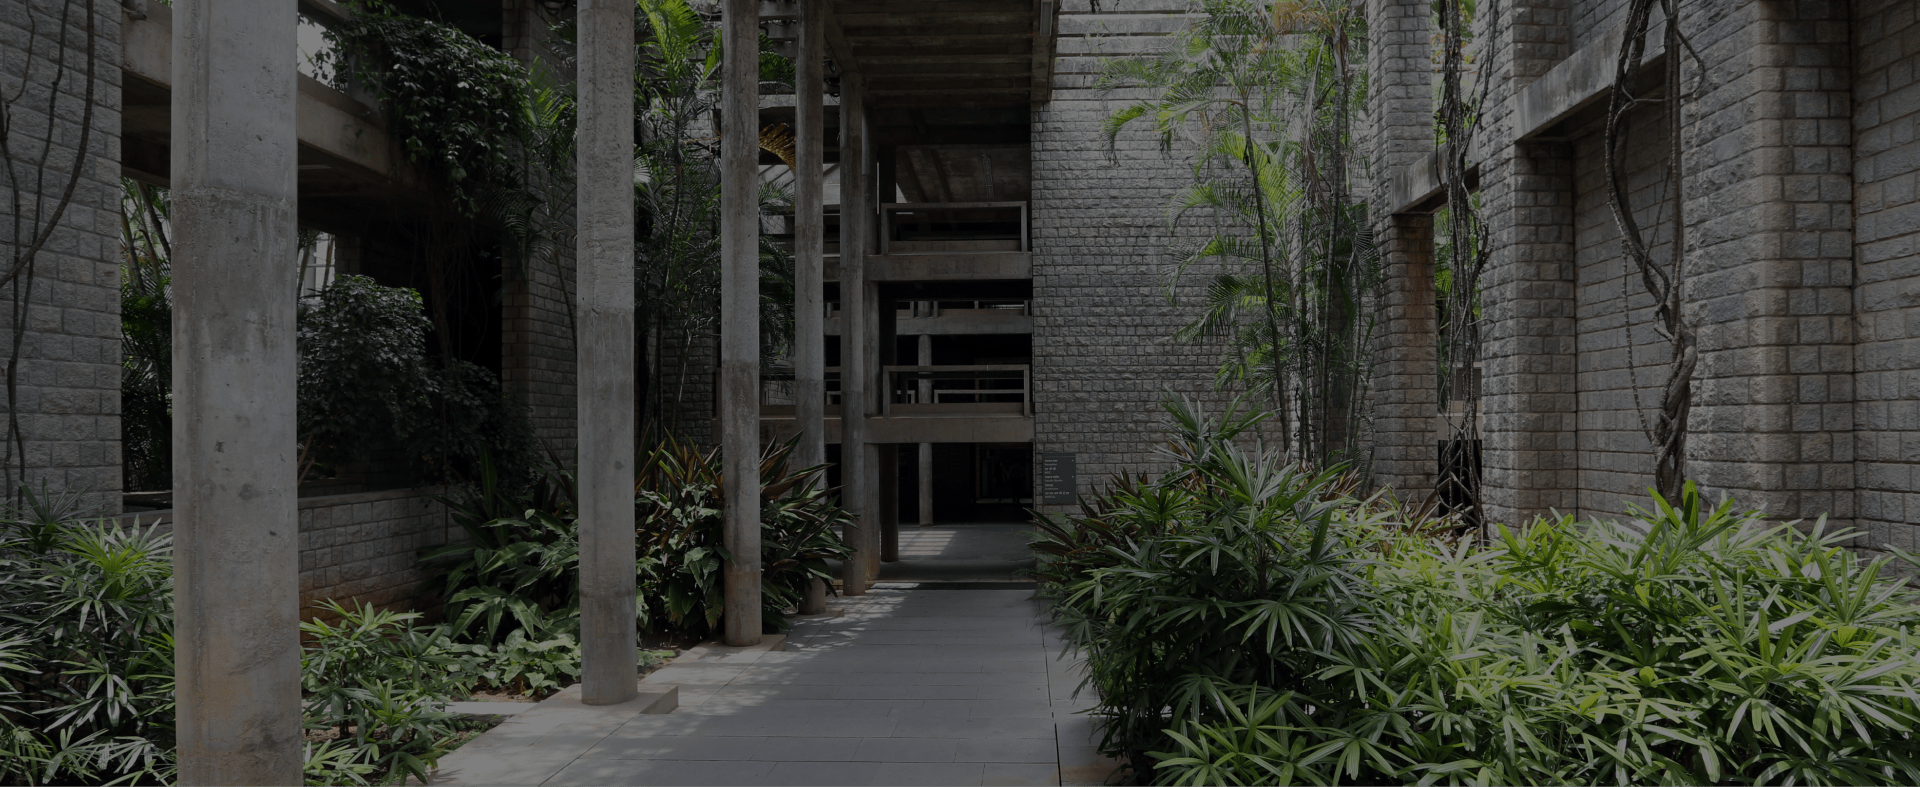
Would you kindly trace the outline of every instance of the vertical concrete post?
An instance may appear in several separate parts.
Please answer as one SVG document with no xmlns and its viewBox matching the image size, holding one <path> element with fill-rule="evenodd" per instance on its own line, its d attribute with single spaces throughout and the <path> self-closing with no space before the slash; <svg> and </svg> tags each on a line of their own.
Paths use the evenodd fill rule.
<svg viewBox="0 0 1920 787">
<path fill-rule="evenodd" d="M 863 81 L 857 72 L 843 76 L 841 100 L 841 172 L 840 239 L 842 438 L 842 499 L 856 520 L 846 528 L 845 541 L 854 552 L 843 564 L 843 591 L 850 595 L 863 595 L 872 573 L 868 568 L 872 554 L 868 532 L 873 529 L 871 497 L 873 465 L 866 442 L 867 389 L 870 373 L 868 288 L 865 275 L 865 251 L 868 237 L 866 145 Z"/>
<path fill-rule="evenodd" d="M 631 176 L 633 149 L 633 9 L 630 0 L 579 0 L 577 176 L 578 380 L 579 497 L 582 676 L 582 702 L 596 705 L 621 703 L 637 695 L 634 498 L 635 443 L 634 198 Z"/>
<path fill-rule="evenodd" d="M 794 177 L 795 242 L 795 320 L 794 353 L 796 416 L 799 438 L 794 454 L 795 465 L 802 467 L 824 465 L 826 458 L 824 363 L 823 159 L 824 115 L 824 0 L 801 0 L 799 10 L 799 36 L 796 66 L 796 157 Z M 825 583 L 813 580 L 801 605 L 802 614 L 825 613 Z"/>
<path fill-rule="evenodd" d="M 800 27 L 796 65 L 796 157 L 794 179 L 795 242 L 794 360 L 796 415 L 799 438 L 794 455 L 795 464 L 803 467 L 824 464 L 826 443 L 824 377 L 823 153 L 824 119 L 823 114 L 824 0 L 801 0 L 799 10 Z"/>
<path fill-rule="evenodd" d="M 919 443 L 917 468 L 918 480 L 918 521 L 921 526 L 933 525 L 932 504 L 932 455 L 933 443 Z M 921 334 L 919 338 L 917 364 L 923 366 L 932 366 L 932 343 L 930 334 Z M 931 380 L 919 381 L 918 402 L 932 404 L 934 395 Z M 934 309 L 928 308 L 926 317 L 934 317 Z"/>
<path fill-rule="evenodd" d="M 882 562 L 897 562 L 899 558 L 899 444 L 882 444 L 877 446 L 879 460 L 877 468 L 877 508 L 881 531 L 880 558 Z"/>
<path fill-rule="evenodd" d="M 172 47 L 173 343 L 177 734 L 181 784 L 299 784 L 302 777 L 297 527 L 295 290 L 298 270 L 291 262 L 297 249 L 295 9 L 294 0 L 179 0 L 175 7 Z"/>
<path fill-rule="evenodd" d="M 757 170 L 758 139 L 758 0 L 726 0 L 723 7 L 722 180 L 722 255 L 720 423 L 725 502 L 724 542 L 733 559 L 726 564 L 724 579 L 725 621 L 724 642 L 732 646 L 756 645 L 761 640 L 761 544 L 759 454 L 759 308 Z"/>
</svg>

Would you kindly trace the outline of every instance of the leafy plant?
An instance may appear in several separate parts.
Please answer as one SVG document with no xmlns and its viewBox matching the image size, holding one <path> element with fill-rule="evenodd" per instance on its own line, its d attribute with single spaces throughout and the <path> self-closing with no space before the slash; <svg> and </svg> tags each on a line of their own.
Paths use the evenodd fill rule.
<svg viewBox="0 0 1920 787">
<path fill-rule="evenodd" d="M 126 528 L 81 517 L 73 505 L 78 497 L 41 491 L 27 510 L 11 510 L 0 522 L 0 584 L 8 589 L 0 610 L 0 741 L 0 777 L 14 783 L 120 782 L 170 782 L 173 772 L 173 677 L 171 539 L 157 530 Z"/>
<path fill-rule="evenodd" d="M 121 206 L 122 248 L 127 260 L 121 271 L 121 316 L 122 338 L 121 417 L 123 468 L 128 490 L 156 490 L 171 486 L 172 421 L 171 416 L 171 330 L 169 208 L 166 190 L 123 178 Z"/>
<path fill-rule="evenodd" d="M 341 276 L 302 308 L 299 319 L 300 359 L 299 411 L 302 440 L 302 477 L 318 463 L 335 465 L 366 460 L 382 449 L 404 450 L 426 480 L 443 480 L 474 470 L 483 454 L 507 462 L 515 479 L 524 471 L 531 444 L 530 428 L 500 390 L 499 381 L 489 372 L 464 360 L 428 357 L 424 340 L 429 326 L 417 291 L 382 286 L 363 276 Z"/>
<path fill-rule="evenodd" d="M 420 592 L 445 599 L 448 618 L 459 636 L 493 648 L 505 647 L 518 635 L 523 648 L 578 632 L 578 535 L 572 477 L 551 457 L 544 479 L 518 498 L 504 491 L 488 472 L 476 487 L 449 501 L 452 514 L 469 536 L 466 541 L 422 550 L 422 564 L 433 574 Z M 701 637 L 717 629 L 724 611 L 720 582 L 725 559 L 719 494 L 721 470 L 717 451 L 702 452 L 669 436 L 648 455 L 637 474 L 637 629 Z M 763 621 L 784 627 L 784 610 L 796 606 L 812 578 L 831 579 L 826 562 L 848 554 L 838 532 L 850 517 L 820 485 L 818 468 L 790 469 L 791 446 L 774 446 L 761 456 L 762 510 Z"/>
<path fill-rule="evenodd" d="M 1193 183 L 1175 196 L 1168 206 L 1169 224 L 1198 223 L 1202 238 L 1177 244 L 1168 295 L 1175 299 L 1182 279 L 1206 272 L 1201 314 L 1174 336 L 1188 342 L 1226 341 L 1217 381 L 1223 386 L 1238 383 L 1268 396 L 1278 416 L 1281 451 L 1325 467 L 1339 461 L 1362 462 L 1373 320 L 1366 303 L 1381 281 L 1380 264 L 1357 179 L 1364 179 L 1365 164 L 1354 148 L 1354 121 L 1365 105 L 1365 22 L 1359 6 L 1344 0 L 1306 0 L 1267 3 L 1248 0 L 1200 0 L 1192 24 L 1170 37 L 1173 45 L 1154 57 L 1115 57 L 1105 61 L 1100 87 L 1147 94 L 1113 114 L 1104 125 L 1110 146 L 1127 127 L 1146 123 L 1169 152 L 1177 145 L 1194 153 Z"/>
<path fill-rule="evenodd" d="M 1052 558 L 1047 575 L 1071 641 L 1086 652 L 1108 752 L 1129 757 L 1139 778 L 1170 784 L 1413 783 L 1553 784 L 1912 783 L 1920 773 L 1920 662 L 1914 658 L 1920 615 L 1914 592 L 1885 571 L 1889 558 L 1865 560 L 1843 546 L 1853 537 L 1824 526 L 1770 523 L 1725 501 L 1710 507 L 1691 486 L 1673 503 L 1657 497 L 1624 522 L 1541 519 L 1487 547 L 1444 539 L 1457 520 L 1426 521 L 1380 497 L 1359 499 L 1329 476 L 1293 469 L 1259 451 L 1205 438 L 1205 418 L 1187 420 L 1175 442 L 1189 453 L 1172 474 L 1115 487 L 1088 505 L 1083 518 L 1052 521 L 1038 546 Z"/>
<path fill-rule="evenodd" d="M 453 202 L 468 216 L 479 215 L 483 200 L 492 189 L 516 184 L 522 147 L 532 135 L 528 106 L 528 76 L 515 58 L 445 24 L 397 13 L 382 0 L 359 0 L 349 21 L 328 27 L 325 34 L 331 46 L 316 57 L 316 62 L 343 90 L 364 89 L 387 114 L 391 135 L 399 141 L 410 160 L 426 167 L 450 190 Z"/>
</svg>

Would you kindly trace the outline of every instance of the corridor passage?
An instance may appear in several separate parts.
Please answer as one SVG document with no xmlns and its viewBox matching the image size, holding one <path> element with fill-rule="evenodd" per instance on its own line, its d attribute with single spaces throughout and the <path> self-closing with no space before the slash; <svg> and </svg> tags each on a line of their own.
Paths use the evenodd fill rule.
<svg viewBox="0 0 1920 787">
<path fill-rule="evenodd" d="M 779 650 L 702 646 L 643 680 L 643 693 L 678 686 L 680 707 L 667 714 L 643 715 L 640 707 L 586 708 L 566 692 L 501 725 L 443 760 L 436 784 L 671 785 L 1037 785 L 1102 783 L 1115 767 L 1095 753 L 1086 695 L 1072 697 L 1080 680 L 1080 661 L 1062 659 L 1058 633 L 1029 583 L 1010 583 L 1017 589 L 992 589 L 988 582 L 883 582 L 866 596 L 829 599 L 843 614 L 801 621 Z M 902 557 L 911 558 L 915 541 L 932 551 L 946 528 L 903 528 Z M 950 538 L 971 543 L 977 534 L 960 532 Z"/>
</svg>

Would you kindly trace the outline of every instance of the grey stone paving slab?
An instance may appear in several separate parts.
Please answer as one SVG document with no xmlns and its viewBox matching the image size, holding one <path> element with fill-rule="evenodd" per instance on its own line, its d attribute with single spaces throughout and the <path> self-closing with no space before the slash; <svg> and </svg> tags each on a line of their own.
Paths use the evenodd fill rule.
<svg viewBox="0 0 1920 787">
<path fill-rule="evenodd" d="M 436 784 L 771 785 L 947 785 L 1088 783 L 1111 773 L 1112 765 L 1093 750 L 1091 718 L 1076 714 L 1093 703 L 1072 696 L 1083 667 L 1077 659 L 1061 659 L 1061 649 L 1029 587 L 1010 590 L 876 590 L 863 597 L 842 598 L 843 616 L 802 620 L 776 648 L 696 648 L 642 680 L 643 692 L 675 688 L 678 710 L 665 714 L 582 706 L 574 693 L 535 705 L 444 759 Z"/>
<path fill-rule="evenodd" d="M 949 738 L 917 738 L 895 737 L 863 739 L 853 759 L 861 761 L 886 762 L 945 763 L 955 762 L 960 741 Z"/>
</svg>

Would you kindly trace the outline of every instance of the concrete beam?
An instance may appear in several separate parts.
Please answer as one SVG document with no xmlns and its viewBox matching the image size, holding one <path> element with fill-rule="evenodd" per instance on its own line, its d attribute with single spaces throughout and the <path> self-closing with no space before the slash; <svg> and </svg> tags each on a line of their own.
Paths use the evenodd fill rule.
<svg viewBox="0 0 1920 787">
<path fill-rule="evenodd" d="M 175 647 L 179 781 L 184 784 L 298 784 L 302 781 L 296 450 L 296 268 L 288 264 L 297 248 L 295 25 L 295 0 L 177 0 L 178 23 L 171 28 L 171 171 L 173 222 L 174 367 Z"/>
<path fill-rule="evenodd" d="M 868 255 L 864 278 L 870 281 L 893 282 L 917 282 L 1019 280 L 1032 278 L 1031 252 L 974 252 L 970 253 L 945 253 Z M 839 281 L 839 265 L 830 260 L 826 267 L 827 281 Z"/>
<path fill-rule="evenodd" d="M 1053 77 L 1053 54 L 1056 26 L 1057 0 L 1036 0 L 1030 80 L 1031 103 L 1037 106 L 1050 100 Z"/>
<path fill-rule="evenodd" d="M 1002 314 L 984 313 L 956 314 L 943 314 L 933 317 L 904 317 L 899 319 L 896 334 L 904 336 L 958 335 L 1025 335 L 1033 333 L 1033 317 L 1008 311 Z M 840 318 L 836 316 L 824 322 L 825 335 L 840 336 Z M 931 365 L 923 360 L 922 365 Z"/>
<path fill-rule="evenodd" d="M 591 705 L 617 705 L 637 695 L 636 563 L 634 517 L 636 357 L 633 256 L 635 231 L 631 173 L 633 142 L 634 15 L 631 0 L 580 0 L 577 90 L 579 104 L 576 161 L 578 300 L 577 394 L 582 676 L 582 702 Z"/>
<path fill-rule="evenodd" d="M 1542 137 L 1544 133 L 1583 110 L 1603 104 L 1611 90 L 1624 35 L 1624 23 L 1615 26 L 1590 45 L 1579 50 L 1513 96 L 1511 139 L 1501 139 L 1484 132 L 1475 138 L 1474 148 L 1469 151 L 1469 177 L 1477 181 L 1479 164 L 1495 150 L 1517 141 Z M 1393 173 L 1389 179 L 1387 201 L 1391 213 L 1427 213 L 1439 207 L 1445 188 L 1445 161 L 1450 145 L 1426 154 L 1420 162 Z M 1664 59 L 1664 24 L 1654 24 L 1649 31 L 1640 73 L 1658 72 Z"/>
<path fill-rule="evenodd" d="M 324 163 L 356 171 L 368 177 L 412 190 L 423 188 L 418 170 L 399 155 L 374 110 L 340 91 L 304 75 L 297 75 L 296 132 L 302 163 Z M 122 31 L 123 74 L 165 90 L 171 90 L 174 8 L 150 2 L 145 19 L 129 20 Z M 167 128 L 170 121 L 163 107 L 133 111 L 122 122 L 134 129 L 150 126 L 156 131 Z M 165 180 L 166 172 L 143 172 L 148 180 Z"/>
<path fill-rule="evenodd" d="M 1031 442 L 1033 438 L 1033 417 L 1012 413 L 959 413 L 946 415 L 930 414 L 893 415 L 867 418 L 868 432 L 865 438 L 869 443 L 926 443 Z M 769 406 L 762 408 L 761 439 L 767 443 L 788 440 L 797 433 L 797 426 L 789 408 Z M 836 412 L 825 418 L 827 443 L 842 445 L 842 421 Z"/>
<path fill-rule="evenodd" d="M 760 643 L 762 609 L 759 432 L 759 271 L 758 146 L 759 0 L 724 0 L 722 22 L 723 48 L 721 122 L 721 332 L 719 440 L 723 467 L 723 539 L 731 558 L 724 566 L 724 644 L 739 647 Z"/>
</svg>

